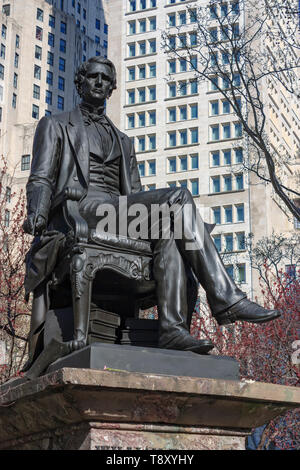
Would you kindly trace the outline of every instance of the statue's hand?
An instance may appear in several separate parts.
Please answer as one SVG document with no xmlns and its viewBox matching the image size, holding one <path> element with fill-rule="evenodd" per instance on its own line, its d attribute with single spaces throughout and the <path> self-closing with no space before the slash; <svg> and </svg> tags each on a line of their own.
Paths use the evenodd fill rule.
<svg viewBox="0 0 300 470">
<path fill-rule="evenodd" d="M 37 217 L 33 213 L 29 215 L 28 216 L 23 225 L 23 230 L 27 233 L 31 235 L 33 235 L 40 234 L 46 227 L 46 220 L 43 216 L 39 215 Z"/>
</svg>

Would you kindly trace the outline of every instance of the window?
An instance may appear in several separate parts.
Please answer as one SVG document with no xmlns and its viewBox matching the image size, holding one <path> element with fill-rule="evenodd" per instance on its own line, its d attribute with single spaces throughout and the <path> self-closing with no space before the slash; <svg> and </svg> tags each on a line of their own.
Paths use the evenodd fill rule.
<svg viewBox="0 0 300 470">
<path fill-rule="evenodd" d="M 245 234 L 243 233 L 237 233 L 237 250 L 245 250 Z"/>
<path fill-rule="evenodd" d="M 6 39 L 7 31 L 7 27 L 3 24 L 2 23 L 2 28 L 1 35 L 3 39 Z"/>
<path fill-rule="evenodd" d="M 41 67 L 36 65 L 34 65 L 34 78 L 39 79 L 40 81 L 41 77 Z"/>
<path fill-rule="evenodd" d="M 135 67 L 132 67 L 128 68 L 128 80 L 131 81 L 135 80 Z"/>
<path fill-rule="evenodd" d="M 169 48 L 170 50 L 174 50 L 176 47 L 176 38 L 175 36 L 171 36 L 170 38 L 169 36 Z"/>
<path fill-rule="evenodd" d="M 139 43 L 139 55 L 145 55 L 146 53 L 146 43 L 147 42 L 143 41 Z"/>
<path fill-rule="evenodd" d="M 197 119 L 198 117 L 198 105 L 196 104 L 192 104 L 191 106 L 190 104 L 191 119 Z"/>
<path fill-rule="evenodd" d="M 53 66 L 54 62 L 54 54 L 52 52 L 48 51 L 47 54 L 47 64 L 51 66 Z"/>
<path fill-rule="evenodd" d="M 104 34 L 108 34 L 108 24 L 104 24 Z"/>
<path fill-rule="evenodd" d="M 149 67 L 149 78 L 155 78 L 156 76 L 156 64 L 150 64 Z"/>
<path fill-rule="evenodd" d="M 217 225 L 221 223 L 221 212 L 220 207 L 216 207 L 212 209 L 213 215 L 213 223 L 215 223 Z"/>
<path fill-rule="evenodd" d="M 198 159 L 198 155 L 191 155 L 191 169 L 194 170 L 198 169 L 199 167 Z"/>
<path fill-rule="evenodd" d="M 63 77 L 59 76 L 58 79 L 58 88 L 63 91 L 65 90 L 65 79 Z"/>
<path fill-rule="evenodd" d="M 10 187 L 6 187 L 6 202 L 10 203 L 11 201 L 11 193 L 12 195 L 11 189 Z"/>
<path fill-rule="evenodd" d="M 176 73 L 176 62 L 175 60 L 171 60 L 168 62 L 169 66 L 169 73 L 172 74 L 172 73 Z"/>
<path fill-rule="evenodd" d="M 190 70 L 197 70 L 197 58 L 198 57 L 194 56 L 192 58 L 191 56 L 190 63 Z"/>
<path fill-rule="evenodd" d="M 146 122 L 145 117 L 145 112 L 141 113 L 139 113 L 138 116 L 139 120 L 138 118 L 138 126 L 141 127 L 145 127 Z"/>
<path fill-rule="evenodd" d="M 58 96 L 57 106 L 59 108 L 57 109 L 64 110 L 64 98 L 62 96 Z"/>
<path fill-rule="evenodd" d="M 135 116 L 133 113 L 132 115 L 128 115 L 128 122 L 127 120 L 128 124 L 128 128 L 131 129 L 135 127 Z"/>
<path fill-rule="evenodd" d="M 98 30 L 100 30 L 100 20 L 96 18 L 95 23 L 95 28 Z"/>
<path fill-rule="evenodd" d="M 129 11 L 131 12 L 136 11 L 136 0 L 130 0 L 129 5 Z"/>
<path fill-rule="evenodd" d="M 236 175 L 236 189 L 238 190 L 242 190 L 244 187 L 243 180 L 243 176 L 241 173 L 240 175 Z"/>
<path fill-rule="evenodd" d="M 176 132 L 170 132 L 169 135 L 169 146 L 172 147 L 176 146 Z"/>
<path fill-rule="evenodd" d="M 77 13 L 80 14 L 81 14 L 81 4 L 79 3 L 77 3 Z"/>
<path fill-rule="evenodd" d="M 10 212 L 9 210 L 5 210 L 4 222 L 4 226 L 7 227 L 9 227 L 10 221 Z"/>
<path fill-rule="evenodd" d="M 242 137 L 242 127 L 241 123 L 234 123 L 234 127 L 235 137 L 237 138 Z"/>
<path fill-rule="evenodd" d="M 186 12 L 180 12 L 179 15 L 179 24 L 182 25 L 186 24 Z"/>
<path fill-rule="evenodd" d="M 168 86 L 169 92 L 168 94 L 169 98 L 175 97 L 176 95 L 176 84 L 169 84 Z"/>
<path fill-rule="evenodd" d="M 180 116 L 180 120 L 186 120 L 187 118 L 187 106 L 182 106 L 180 107 L 179 108 Z"/>
<path fill-rule="evenodd" d="M 217 101 L 215 101 L 210 103 L 211 105 L 211 115 L 214 116 L 219 114 L 219 102 Z"/>
<path fill-rule="evenodd" d="M 156 88 L 154 85 L 153 87 L 149 87 L 149 100 L 152 101 L 156 100 Z"/>
<path fill-rule="evenodd" d="M 144 177 L 145 175 L 145 164 L 144 162 L 140 162 L 138 165 L 139 173 L 140 173 L 140 177 Z"/>
<path fill-rule="evenodd" d="M 187 43 L 186 36 L 185 34 L 182 34 L 178 36 L 179 40 L 179 47 L 184 47 L 182 48 L 186 47 Z"/>
<path fill-rule="evenodd" d="M 242 204 L 237 206 L 236 205 L 237 217 L 237 222 L 244 222 L 244 205 Z"/>
<path fill-rule="evenodd" d="M 224 176 L 224 191 L 231 191 L 232 189 L 232 179 L 231 175 L 227 176 Z"/>
<path fill-rule="evenodd" d="M 168 18 L 169 26 L 171 27 L 176 25 L 176 15 L 174 14 L 170 14 L 169 16 L 168 14 Z"/>
<path fill-rule="evenodd" d="M 139 90 L 138 88 L 139 103 L 145 102 L 146 100 L 146 95 L 145 88 L 140 88 Z"/>
<path fill-rule="evenodd" d="M 229 139 L 231 136 L 231 131 L 230 124 L 224 124 L 222 125 L 223 135 L 223 139 Z"/>
<path fill-rule="evenodd" d="M 180 96 L 184 96 L 187 95 L 187 83 L 185 82 L 180 82 L 179 85 L 179 90 Z"/>
<path fill-rule="evenodd" d="M 229 78 L 225 77 L 223 77 L 222 80 L 222 88 L 225 89 L 229 89 L 230 85 L 230 83 Z"/>
<path fill-rule="evenodd" d="M 140 20 L 139 21 L 139 32 L 142 33 L 146 32 L 146 20 L 144 19 Z"/>
<path fill-rule="evenodd" d="M 40 88 L 39 86 L 34 84 L 33 87 L 33 98 L 38 99 L 39 101 L 40 97 Z"/>
<path fill-rule="evenodd" d="M 211 91 L 215 91 L 218 90 L 218 77 L 216 76 L 212 77 L 211 76 L 210 83 L 210 89 Z"/>
<path fill-rule="evenodd" d="M 37 20 L 41 21 L 42 23 L 43 21 L 43 17 L 44 15 L 43 10 L 42 10 L 38 8 L 37 11 L 37 17 L 36 15 Z"/>
<path fill-rule="evenodd" d="M 169 172 L 176 172 L 176 158 L 169 158 Z"/>
<path fill-rule="evenodd" d="M 235 163 L 242 163 L 243 161 L 243 150 L 241 149 L 234 149 L 235 155 Z"/>
<path fill-rule="evenodd" d="M 241 265 L 237 265 L 237 282 L 240 283 L 245 283 L 246 281 L 246 273 L 245 264 L 239 264 Z"/>
<path fill-rule="evenodd" d="M 65 59 L 64 59 L 60 57 L 59 60 L 59 70 L 64 72 L 65 70 Z"/>
<path fill-rule="evenodd" d="M 214 153 L 213 151 L 211 155 L 212 157 L 212 166 L 219 166 L 220 164 L 220 156 L 219 151 L 214 151 Z"/>
<path fill-rule="evenodd" d="M 140 8 L 141 10 L 146 9 L 146 0 L 140 0 Z"/>
<path fill-rule="evenodd" d="M 210 41 L 213 42 L 217 42 L 218 40 L 218 32 L 217 28 L 212 28 L 210 31 Z"/>
<path fill-rule="evenodd" d="M 221 252 L 222 247 L 221 244 L 221 235 L 215 235 L 214 237 L 213 235 L 213 240 L 218 252 Z"/>
<path fill-rule="evenodd" d="M 39 60 L 43 59 L 42 58 L 42 48 L 38 46 L 35 46 L 35 58 Z"/>
<path fill-rule="evenodd" d="M 4 44 L 1 44 L 0 57 L 4 59 L 5 59 L 6 53 L 6 48 Z"/>
<path fill-rule="evenodd" d="M 220 10 L 221 12 L 221 17 L 226 17 L 228 13 L 228 5 L 226 4 L 221 4 Z"/>
<path fill-rule="evenodd" d="M 53 73 L 51 71 L 47 71 L 46 74 L 46 83 L 50 85 L 53 85 Z"/>
<path fill-rule="evenodd" d="M 6 16 L 10 16 L 10 4 L 5 4 L 7 5 L 3 5 L 2 10 L 2 11 Z"/>
<path fill-rule="evenodd" d="M 39 107 L 37 105 L 33 104 L 32 107 L 32 117 L 35 119 L 39 119 Z"/>
<path fill-rule="evenodd" d="M 195 80 L 193 80 L 193 82 L 192 80 L 190 84 L 191 88 L 191 94 L 197 94 L 198 92 L 198 82 Z"/>
<path fill-rule="evenodd" d="M 138 151 L 140 152 L 145 151 L 145 137 L 143 136 L 139 137 L 138 138 Z"/>
<path fill-rule="evenodd" d="M 135 102 L 135 91 L 133 90 L 129 90 L 128 93 L 128 104 L 134 104 Z"/>
<path fill-rule="evenodd" d="M 224 165 L 231 165 L 231 150 L 225 150 L 227 151 L 223 151 Z"/>
<path fill-rule="evenodd" d="M 187 69 L 187 62 L 185 58 L 181 58 L 179 62 L 180 64 L 180 72 L 185 72 Z"/>
<path fill-rule="evenodd" d="M 197 21 L 197 13 L 196 9 L 192 9 L 194 10 L 190 10 L 190 23 L 196 23 Z"/>
<path fill-rule="evenodd" d="M 141 66 L 139 68 L 139 79 L 145 79 L 146 77 L 146 70 L 145 65 Z"/>
<path fill-rule="evenodd" d="M 154 38 L 153 40 L 149 40 L 149 53 L 156 53 L 156 41 Z"/>
<path fill-rule="evenodd" d="M 60 0 L 60 8 L 63 12 L 64 8 L 64 0 Z"/>
<path fill-rule="evenodd" d="M 225 268 L 229 276 L 233 279 L 234 279 L 234 272 L 233 265 L 226 265 Z"/>
<path fill-rule="evenodd" d="M 156 18 L 154 17 L 155 18 L 150 18 L 149 23 L 149 30 L 152 31 L 156 30 Z"/>
<path fill-rule="evenodd" d="M 187 130 L 181 130 L 179 131 L 180 139 L 180 145 L 187 145 Z"/>
<path fill-rule="evenodd" d="M 136 22 L 134 21 L 132 21 L 128 23 L 129 28 L 128 29 L 129 35 L 133 35 L 136 34 Z"/>
<path fill-rule="evenodd" d="M 197 44 L 197 33 L 190 33 L 190 46 L 196 46 Z"/>
<path fill-rule="evenodd" d="M 52 47 L 54 47 L 54 34 L 50 33 L 48 33 L 48 45 Z"/>
<path fill-rule="evenodd" d="M 64 53 L 66 52 L 66 41 L 64 39 L 60 39 L 60 51 Z"/>
<path fill-rule="evenodd" d="M 225 216 L 225 223 L 232 223 L 233 219 L 232 206 L 225 206 L 224 210 Z"/>
<path fill-rule="evenodd" d="M 156 163 L 155 161 L 151 161 L 148 163 L 149 167 L 149 176 L 156 175 Z"/>
<path fill-rule="evenodd" d="M 215 141 L 219 140 L 219 125 L 214 125 L 216 126 L 211 126 L 211 140 Z"/>
<path fill-rule="evenodd" d="M 156 125 L 156 111 L 149 111 L 148 116 L 149 114 L 149 126 Z"/>
<path fill-rule="evenodd" d="M 225 65 L 229 65 L 229 54 L 226 52 L 222 52 L 222 64 Z"/>
<path fill-rule="evenodd" d="M 136 53 L 135 50 L 135 43 L 132 43 L 128 45 L 128 49 L 129 57 L 134 57 Z"/>
<path fill-rule="evenodd" d="M 55 17 L 51 15 L 49 15 L 49 27 L 54 28 L 55 28 Z"/>
<path fill-rule="evenodd" d="M 17 69 L 19 65 L 19 54 L 15 53 L 14 65 Z"/>
<path fill-rule="evenodd" d="M 16 41 L 15 45 L 17 49 L 20 47 L 20 36 L 18 35 L 16 35 Z"/>
<path fill-rule="evenodd" d="M 214 193 L 216 193 L 220 192 L 220 177 L 218 176 L 212 178 L 212 192 Z"/>
<path fill-rule="evenodd" d="M 4 80 L 4 75 L 5 69 L 3 65 L 1 63 L 0 66 L 0 79 Z"/>
<path fill-rule="evenodd" d="M 180 171 L 187 171 L 187 157 L 185 156 L 181 157 L 180 158 Z"/>
<path fill-rule="evenodd" d="M 67 26 L 65 22 L 61 21 L 61 25 L 60 29 L 61 33 L 66 34 L 67 34 Z"/>
<path fill-rule="evenodd" d="M 229 114 L 230 112 L 230 103 L 227 101 L 222 101 L 222 113 L 225 114 Z"/>
<path fill-rule="evenodd" d="M 156 0 L 150 0 L 150 6 L 151 8 L 155 8 L 156 6 Z"/>
<path fill-rule="evenodd" d="M 95 36 L 95 42 L 97 46 L 100 45 L 100 37 L 96 35 Z"/>
<path fill-rule="evenodd" d="M 191 136 L 191 144 L 199 143 L 198 142 L 198 128 L 194 129 L 192 129 L 190 130 Z"/>
<path fill-rule="evenodd" d="M 169 108 L 168 111 L 168 121 L 171 122 L 176 122 L 176 108 Z"/>
<path fill-rule="evenodd" d="M 52 105 L 52 92 L 48 90 L 46 90 L 46 94 L 45 101 L 48 105 Z"/>
<path fill-rule="evenodd" d="M 288 277 L 294 279 L 296 279 L 296 265 L 294 264 L 290 265 L 286 265 L 285 267 L 285 271 Z"/>
<path fill-rule="evenodd" d="M 37 26 L 36 29 L 36 39 L 42 41 L 43 37 L 43 32 L 42 28 L 41 28 Z"/>
</svg>

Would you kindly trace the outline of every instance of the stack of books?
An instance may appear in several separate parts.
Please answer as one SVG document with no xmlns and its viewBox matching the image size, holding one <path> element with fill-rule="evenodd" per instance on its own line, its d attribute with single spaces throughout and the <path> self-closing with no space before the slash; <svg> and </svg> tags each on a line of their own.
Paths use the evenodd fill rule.
<svg viewBox="0 0 300 470">
<path fill-rule="evenodd" d="M 148 347 L 158 347 L 158 320 L 139 319 L 131 318 L 127 318 L 125 321 L 125 328 L 121 330 L 120 344 L 127 345 L 139 346 Z"/>
<path fill-rule="evenodd" d="M 118 335 L 118 331 L 120 324 L 120 316 L 114 313 L 97 308 L 91 307 L 90 318 L 88 338 L 88 344 L 96 342 L 113 343 L 111 344 L 117 343 Z"/>
</svg>

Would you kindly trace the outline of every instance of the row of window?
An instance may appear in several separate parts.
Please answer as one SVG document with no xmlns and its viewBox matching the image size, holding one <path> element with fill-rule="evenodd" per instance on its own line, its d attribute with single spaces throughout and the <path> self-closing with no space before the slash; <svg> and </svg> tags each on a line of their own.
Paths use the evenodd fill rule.
<svg viewBox="0 0 300 470">
<path fill-rule="evenodd" d="M 155 126 L 156 124 L 156 111 L 154 110 L 150 110 L 150 111 L 138 113 L 128 114 L 127 117 L 127 128 L 129 129 L 146 127 L 151 126 Z"/>
<path fill-rule="evenodd" d="M 48 33 L 48 45 L 52 47 L 56 46 L 55 45 L 55 35 L 52 33 Z M 59 48 L 60 52 L 66 53 L 66 40 L 61 38 L 60 37 Z M 42 41 L 43 39 L 43 30 L 37 26 L 36 29 L 36 36 L 35 36 L 37 40 Z"/>
<path fill-rule="evenodd" d="M 198 117 L 198 104 L 194 103 L 193 104 L 185 105 L 174 107 L 168 108 L 167 111 L 167 122 L 171 123 L 179 121 L 183 121 L 191 119 L 197 119 Z"/>
<path fill-rule="evenodd" d="M 186 33 L 181 33 L 177 35 L 172 35 L 168 37 L 168 47 L 170 51 L 180 48 L 192 47 L 197 45 L 198 44 L 197 33 L 193 31 L 194 32 Z"/>
<path fill-rule="evenodd" d="M 150 78 L 155 78 L 156 76 L 156 63 L 151 63 L 147 64 L 142 64 L 138 66 L 131 66 L 127 68 L 127 77 L 128 81 L 140 80 Z"/>
<path fill-rule="evenodd" d="M 196 23 L 197 19 L 197 12 L 194 8 L 188 11 L 188 12 L 184 10 L 184 11 L 173 12 L 169 14 L 168 15 L 168 25 L 169 27 L 178 26 L 184 25 L 188 23 Z"/>
<path fill-rule="evenodd" d="M 197 56 L 191 56 L 193 57 L 186 58 L 182 57 L 178 59 L 174 59 L 168 60 L 167 72 L 170 74 L 180 73 L 182 72 L 197 70 Z"/>
<path fill-rule="evenodd" d="M 55 65 L 54 64 L 54 53 L 47 51 L 47 64 L 51 66 Z M 41 60 L 42 58 L 42 48 L 38 46 L 35 46 L 35 57 L 37 60 Z M 59 58 L 59 70 L 65 72 L 66 61 L 64 58 L 60 57 Z M 37 70 L 41 68 L 37 65 L 35 66 Z"/>
<path fill-rule="evenodd" d="M 195 80 L 188 81 L 186 80 L 184 81 L 168 83 L 167 88 L 168 86 L 167 93 L 168 98 L 174 98 L 180 96 L 186 96 L 193 95 L 198 93 L 198 82 Z"/>
<path fill-rule="evenodd" d="M 41 80 L 41 67 L 35 64 L 34 67 L 34 78 L 38 80 Z M 46 76 L 46 80 L 47 84 L 52 85 L 53 85 L 53 72 L 49 71 L 47 71 Z M 61 58 L 59 58 L 59 70 L 63 72 L 65 72 L 66 63 L 65 59 Z M 61 85 L 62 86 L 63 81 L 63 77 L 59 77 L 59 82 Z M 54 63 L 50 64 L 53 65 L 53 64 Z"/>
<path fill-rule="evenodd" d="M 243 149 L 239 148 L 234 148 L 236 149 L 225 149 L 212 151 L 210 154 L 210 163 L 211 167 L 226 166 L 226 165 L 239 164 L 243 163 Z"/>
<path fill-rule="evenodd" d="M 220 100 L 214 100 L 209 102 L 209 115 L 212 116 L 216 116 L 222 114 L 229 114 L 233 111 L 231 106 L 228 100 L 222 99 Z M 241 107 L 241 98 L 237 98 L 237 105 L 240 109 Z"/>
<path fill-rule="evenodd" d="M 224 18 L 231 14 L 236 15 L 238 15 L 240 11 L 239 7 L 239 3 L 238 1 L 230 2 L 221 1 L 220 5 L 215 4 L 211 6 L 210 7 L 210 17 L 211 19 L 215 19 L 219 17 Z"/>
<path fill-rule="evenodd" d="M 211 43 L 215 43 L 221 41 L 225 41 L 238 39 L 240 35 L 239 23 L 234 23 L 236 24 L 224 25 L 223 25 L 219 28 L 215 27 L 210 29 L 209 32 L 209 38 Z"/>
<path fill-rule="evenodd" d="M 182 129 L 168 132 L 167 135 L 167 145 L 168 147 L 172 147 L 188 145 L 198 144 L 199 140 L 198 132 L 198 128 L 194 128 L 190 129 Z"/>
<path fill-rule="evenodd" d="M 189 190 L 193 196 L 198 196 L 199 194 L 199 179 L 197 178 L 195 179 L 186 180 L 182 180 L 172 181 L 167 183 L 169 188 L 174 188 L 178 187 L 185 188 Z"/>
<path fill-rule="evenodd" d="M 229 205 L 214 207 L 212 209 L 212 223 L 218 225 L 222 224 L 241 223 L 245 221 L 244 204 L 237 204 L 233 205 Z"/>
<path fill-rule="evenodd" d="M 240 251 L 245 250 L 246 246 L 245 245 L 245 233 L 243 232 L 236 232 L 238 233 L 233 233 L 213 235 L 213 239 L 217 249 L 220 252 L 227 252 Z"/>
<path fill-rule="evenodd" d="M 235 265 L 229 264 L 231 265 L 225 265 L 225 268 L 230 277 L 237 283 L 246 283 L 246 265 L 244 264 L 239 264 Z"/>
<path fill-rule="evenodd" d="M 150 40 L 145 41 L 147 40 L 140 41 L 136 43 L 135 42 L 128 44 L 128 57 L 135 57 L 142 56 L 148 54 L 152 54 L 156 53 L 156 39 L 148 39 Z"/>
<path fill-rule="evenodd" d="M 242 136 L 242 126 L 240 122 L 229 122 L 227 123 L 217 124 L 209 126 L 209 140 L 212 142 L 228 139 L 235 138 L 241 138 Z"/>
<path fill-rule="evenodd" d="M 150 87 L 146 87 L 135 89 L 137 90 L 133 89 L 127 91 L 127 104 L 130 105 L 137 103 L 144 103 L 154 101 L 156 100 L 156 86 L 148 86 Z"/>
<path fill-rule="evenodd" d="M 36 19 L 39 21 L 43 22 L 44 20 L 44 12 L 39 7 L 37 10 L 37 14 Z M 55 29 L 55 25 L 56 21 L 55 16 L 51 15 L 49 15 L 49 26 Z M 100 19 L 96 18 L 95 21 L 95 28 L 98 30 L 102 29 L 101 28 L 101 24 Z M 66 28 L 67 26 L 65 22 L 61 22 L 61 29 L 60 29 L 62 33 L 66 34 Z M 87 11 L 84 7 L 82 10 L 82 16 L 83 20 L 87 20 Z M 81 14 L 81 5 L 79 2 L 77 5 L 77 12 L 80 16 Z M 108 34 L 108 25 L 104 23 L 104 33 Z"/>
<path fill-rule="evenodd" d="M 150 8 L 155 8 L 157 5 L 157 0 L 128 0 L 128 11 L 130 12 L 134 12 L 138 10 L 144 10 Z"/>
<path fill-rule="evenodd" d="M 239 174 L 235 175 L 228 174 L 226 175 L 220 175 L 211 177 L 210 181 L 211 185 L 210 193 L 214 193 L 225 192 L 237 190 L 243 190 L 244 188 L 244 181 L 243 174 Z"/>
<path fill-rule="evenodd" d="M 134 137 L 131 138 L 132 141 L 138 153 L 139 152 L 152 151 L 156 150 L 156 137 L 155 133 L 150 135 L 145 135 Z"/>
<path fill-rule="evenodd" d="M 188 171 L 193 170 L 198 170 L 199 168 L 199 158 L 198 154 L 192 154 L 188 155 L 174 156 L 168 158 L 167 161 L 167 173 L 172 173 Z"/>
<path fill-rule="evenodd" d="M 241 84 L 241 80 L 240 76 L 238 73 L 234 74 L 230 77 L 224 77 L 212 76 L 210 79 L 210 91 L 218 91 L 218 88 L 221 88 L 223 90 L 229 89 L 231 84 L 235 87 L 239 87 Z"/>
<path fill-rule="evenodd" d="M 127 33 L 128 35 L 132 35 L 141 33 L 145 33 L 151 31 L 155 31 L 156 29 L 156 17 L 150 17 L 146 18 L 143 18 L 139 20 L 135 20 L 127 22 Z"/>
</svg>

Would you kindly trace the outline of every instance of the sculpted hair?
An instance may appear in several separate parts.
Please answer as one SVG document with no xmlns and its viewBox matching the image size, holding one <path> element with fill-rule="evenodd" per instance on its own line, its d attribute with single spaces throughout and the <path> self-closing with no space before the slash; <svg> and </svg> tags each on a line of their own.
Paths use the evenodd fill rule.
<svg viewBox="0 0 300 470">
<path fill-rule="evenodd" d="M 117 87 L 116 70 L 114 64 L 108 59 L 100 56 L 96 56 L 91 58 L 86 62 L 82 63 L 81 65 L 76 72 L 74 82 L 79 96 L 82 96 L 82 91 L 81 87 L 87 72 L 88 65 L 91 63 L 98 63 L 107 65 L 111 70 L 112 75 L 110 92 L 109 97 L 112 93 Z"/>
</svg>

